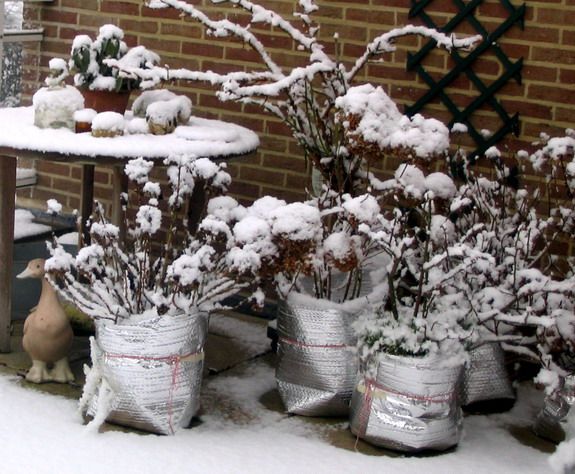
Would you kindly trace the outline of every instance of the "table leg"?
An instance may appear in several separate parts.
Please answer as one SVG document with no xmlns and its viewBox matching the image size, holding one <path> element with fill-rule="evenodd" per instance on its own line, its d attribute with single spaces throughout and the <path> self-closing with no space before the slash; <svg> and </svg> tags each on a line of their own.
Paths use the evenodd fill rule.
<svg viewBox="0 0 575 474">
<path fill-rule="evenodd" d="M 188 228 L 192 234 L 195 234 L 198 228 L 200 222 L 203 217 L 203 212 L 206 205 L 207 197 L 204 188 L 200 185 L 195 186 L 191 196 L 190 197 L 188 203 L 188 210 L 187 214 L 188 220 Z"/>
<path fill-rule="evenodd" d="M 10 157 L 0 157 L 0 352 L 10 352 L 10 345 L 12 282 L 13 258 L 14 224 L 15 198 L 16 186 L 16 158 Z"/>
<path fill-rule="evenodd" d="M 90 245 L 90 237 L 86 222 L 92 214 L 93 208 L 94 184 L 94 172 L 95 166 L 93 165 L 86 164 L 82 166 L 82 185 L 81 208 L 81 216 L 80 231 L 83 245 Z"/>
</svg>

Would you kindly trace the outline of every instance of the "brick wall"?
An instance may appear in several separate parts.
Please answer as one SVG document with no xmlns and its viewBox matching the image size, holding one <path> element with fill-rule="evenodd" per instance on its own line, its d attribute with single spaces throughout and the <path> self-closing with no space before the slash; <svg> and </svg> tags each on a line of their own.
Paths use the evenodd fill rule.
<svg viewBox="0 0 575 474">
<path fill-rule="evenodd" d="M 255 56 L 251 50 L 234 40 L 208 38 L 200 25 L 186 18 L 180 18 L 174 10 L 152 10 L 144 6 L 142 0 L 57 0 L 50 4 L 32 4 L 28 17 L 45 27 L 45 39 L 36 58 L 32 50 L 26 66 L 29 77 L 26 90 L 30 95 L 39 84 L 38 77 L 44 76 L 49 59 L 54 56 L 67 57 L 73 36 L 80 33 L 94 34 L 102 23 L 114 23 L 125 30 L 129 46 L 142 44 L 160 54 L 163 62 L 174 68 L 184 66 L 192 69 L 226 71 L 244 67 L 250 68 Z M 572 112 L 575 102 L 575 29 L 571 20 L 575 12 L 575 0 L 527 1 L 524 31 L 515 25 L 499 43 L 512 61 L 524 57 L 523 80 L 521 84 L 509 83 L 496 96 L 510 114 L 520 112 L 521 126 L 519 138 L 509 138 L 502 145 L 513 149 L 526 148 L 543 131 L 555 136 L 573 125 Z M 172 89 L 188 94 L 195 103 L 195 114 L 233 121 L 253 129 L 261 137 L 261 146 L 257 154 L 233 162 L 230 167 L 234 179 L 233 194 L 246 202 L 264 194 L 272 194 L 289 200 L 302 198 L 308 175 L 302 153 L 283 124 L 256 109 L 217 101 L 211 87 L 201 84 L 172 84 Z M 349 64 L 362 52 L 367 41 L 395 26 L 413 22 L 408 16 L 410 0 L 319 0 L 320 11 L 313 16 L 321 25 L 321 36 L 330 52 L 334 52 L 333 34 L 338 33 L 341 59 Z M 399 42 L 397 50 L 382 62 L 370 64 L 357 79 L 382 85 L 399 104 L 412 104 L 427 90 L 427 86 L 412 72 L 404 71 L 407 51 L 415 52 L 422 43 L 413 37 Z M 33 203 L 56 195 L 69 208 L 78 208 L 78 168 L 43 163 L 38 165 L 41 182 L 31 194 L 21 196 L 26 203 Z M 253 30 L 261 35 L 276 61 L 284 65 L 301 65 L 302 56 L 285 36 L 272 29 L 258 27 Z M 481 22 L 490 32 L 501 23 L 506 14 L 499 0 L 485 0 L 477 10 Z M 450 0 L 435 0 L 426 10 L 438 24 L 445 24 L 456 10 Z M 487 83 L 494 80 L 501 71 L 501 65 L 491 54 L 476 62 L 480 77 Z M 478 94 L 464 77 L 450 87 L 450 93 L 458 105 L 467 103 Z M 427 59 L 426 65 L 436 77 L 441 77 L 452 64 L 446 52 L 436 51 Z M 495 129 L 499 126 L 497 117 L 489 109 L 481 109 L 475 119 L 477 128 Z M 289 16 L 294 7 L 295 0 L 260 0 L 263 6 Z M 208 6 L 205 10 L 215 17 L 224 15 L 243 21 L 237 9 L 227 10 L 212 5 L 206 0 L 189 2 Z M 109 196 L 110 176 L 103 170 L 97 173 L 96 197 Z M 449 121 L 443 105 L 435 103 L 426 108 L 425 114 Z M 468 26 L 455 31 L 474 33 Z M 33 67 L 39 63 L 40 75 Z M 521 4 L 516 0 L 511 0 L 516 7 Z"/>
</svg>

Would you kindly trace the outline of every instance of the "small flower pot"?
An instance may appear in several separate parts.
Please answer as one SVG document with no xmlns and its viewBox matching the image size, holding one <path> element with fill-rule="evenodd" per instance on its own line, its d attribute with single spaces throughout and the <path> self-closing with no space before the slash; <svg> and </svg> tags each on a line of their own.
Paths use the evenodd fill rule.
<svg viewBox="0 0 575 474">
<path fill-rule="evenodd" d="M 94 90 L 84 89 L 81 91 L 84 98 L 84 107 L 96 110 L 97 113 L 107 112 L 107 111 L 119 113 L 123 115 L 127 108 L 129 102 L 131 91 L 123 91 L 119 92 L 103 90 Z"/>
<path fill-rule="evenodd" d="M 203 363 L 203 347 L 207 332 L 208 318 L 206 313 L 196 312 L 189 314 L 155 316 L 141 320 L 115 324 L 99 320 L 96 327 L 96 338 L 91 338 L 92 360 L 93 365 L 88 374 L 80 404 L 82 410 L 98 424 L 105 421 L 159 434 L 173 434 L 179 429 L 187 426 L 198 409 Z"/>
<path fill-rule="evenodd" d="M 350 325 L 356 316 L 334 308 L 328 308 L 311 304 L 298 304 L 291 302 L 281 302 L 278 306 L 278 357 L 276 377 L 279 392 L 287 412 L 307 416 L 347 416 L 357 373 L 357 357 L 353 349 L 357 340 Z"/>
<path fill-rule="evenodd" d="M 463 363 L 446 363 L 437 357 L 407 357 L 384 354 L 379 354 L 374 374 L 363 373 L 357 385 L 351 402 L 350 429 L 354 435 L 374 445 L 406 452 L 415 452 L 425 450 L 445 450 L 458 444 L 461 432 L 461 410 L 458 398 Z"/>
</svg>

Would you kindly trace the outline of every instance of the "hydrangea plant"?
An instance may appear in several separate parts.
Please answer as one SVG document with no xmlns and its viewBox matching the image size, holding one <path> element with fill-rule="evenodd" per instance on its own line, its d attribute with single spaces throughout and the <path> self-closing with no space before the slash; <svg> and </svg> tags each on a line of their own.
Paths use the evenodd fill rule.
<svg viewBox="0 0 575 474">
<path fill-rule="evenodd" d="M 168 315 L 197 308 L 208 311 L 219 306 L 223 299 L 240 291 L 249 289 L 255 282 L 245 271 L 240 275 L 229 270 L 228 255 L 235 251 L 233 235 L 208 215 L 200 223 L 197 233 L 189 230 L 186 217 L 186 202 L 196 186 L 202 186 L 208 197 L 214 197 L 215 203 L 208 204 L 212 208 L 223 200 L 227 202 L 230 216 L 240 206 L 233 200 L 218 196 L 224 193 L 231 179 L 223 164 L 216 164 L 207 159 L 197 159 L 177 155 L 165 160 L 171 192 L 164 202 L 160 184 L 149 178 L 154 163 L 141 159 L 131 160 L 125 167 L 126 174 L 136 186 L 136 192 L 125 202 L 135 213 L 127 212 L 126 219 L 128 224 L 126 241 L 121 241 L 119 228 L 107 220 L 102 206 L 98 204 L 91 219 L 90 232 L 92 243 L 80 249 L 75 258 L 58 244 L 54 244 L 51 258 L 46 261 L 46 270 L 61 295 L 91 317 L 117 321 L 150 311 Z"/>
</svg>

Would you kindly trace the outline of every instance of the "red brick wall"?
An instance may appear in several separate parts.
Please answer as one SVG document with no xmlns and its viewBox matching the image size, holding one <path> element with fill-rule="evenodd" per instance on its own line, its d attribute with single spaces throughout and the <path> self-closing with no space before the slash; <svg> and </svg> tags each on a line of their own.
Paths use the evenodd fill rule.
<svg viewBox="0 0 575 474">
<path fill-rule="evenodd" d="M 251 66 L 256 55 L 235 40 L 209 38 L 200 25 L 169 10 L 151 10 L 140 0 L 57 0 L 50 4 L 31 4 L 30 18 L 45 27 L 45 38 L 40 48 L 40 76 L 44 76 L 48 60 L 54 56 L 67 57 L 73 36 L 80 33 L 94 34 L 103 23 L 113 23 L 125 29 L 129 46 L 142 44 L 159 53 L 163 62 L 174 68 L 184 66 L 191 69 L 225 71 Z M 543 131 L 555 136 L 573 125 L 572 112 L 575 102 L 575 29 L 572 22 L 575 11 L 575 0 L 528 1 L 524 31 L 515 25 L 499 43 L 511 60 L 524 59 L 522 84 L 510 83 L 496 95 L 509 113 L 520 112 L 521 130 L 519 139 L 509 139 L 501 145 L 515 149 L 527 147 Z M 180 83 L 171 88 L 186 93 L 193 99 L 196 114 L 238 122 L 256 131 L 262 140 L 258 154 L 232 162 L 230 169 L 234 178 L 233 193 L 246 202 L 264 194 L 271 194 L 291 200 L 302 197 L 308 176 L 301 151 L 291 138 L 285 127 L 274 118 L 254 108 L 219 102 L 208 85 Z M 349 64 L 362 52 L 367 41 L 396 26 L 412 22 L 408 17 L 411 2 L 407 0 L 323 0 L 317 2 L 321 10 L 313 16 L 321 25 L 321 36 L 329 51 L 333 51 L 333 33 L 339 33 L 342 60 Z M 398 102 L 411 104 L 428 89 L 413 72 L 404 71 L 407 51 L 416 52 L 421 41 L 409 37 L 399 43 L 397 51 L 385 58 L 385 62 L 370 64 L 357 79 L 382 85 Z M 32 193 L 30 202 L 56 196 L 70 208 L 79 207 L 77 192 L 79 169 L 39 163 L 40 183 Z M 253 31 L 262 35 L 274 58 L 283 65 L 301 64 L 302 56 L 284 35 L 272 29 L 256 26 Z M 480 21 L 490 32 L 502 22 L 506 13 L 498 0 L 485 0 L 478 10 Z M 441 25 L 456 12 L 450 0 L 435 0 L 427 11 Z M 465 104 L 478 94 L 465 78 L 456 81 L 449 91 L 458 103 Z M 501 65 L 490 55 L 478 60 L 480 75 L 488 84 L 501 72 Z M 451 60 L 444 51 L 436 51 L 425 63 L 439 78 L 449 66 Z M 227 10 L 211 5 L 208 0 L 195 0 L 188 3 L 208 5 L 205 10 L 214 16 L 226 14 L 229 18 L 243 20 L 237 9 Z M 261 0 L 262 5 L 289 16 L 296 0 Z M 494 129 L 500 126 L 492 111 L 481 110 L 475 119 L 477 127 Z M 109 193 L 110 179 L 107 173 L 99 172 L 95 196 L 103 198 Z M 30 59 L 28 67 L 29 80 L 26 91 L 30 94 L 39 84 L 34 68 L 35 60 Z M 425 113 L 445 120 L 449 119 L 443 106 L 436 104 L 427 108 Z M 461 33 L 475 33 L 469 27 Z"/>
</svg>

